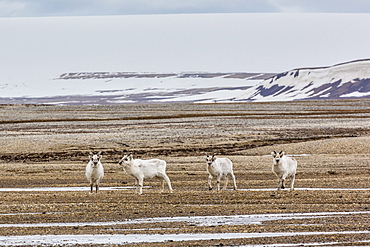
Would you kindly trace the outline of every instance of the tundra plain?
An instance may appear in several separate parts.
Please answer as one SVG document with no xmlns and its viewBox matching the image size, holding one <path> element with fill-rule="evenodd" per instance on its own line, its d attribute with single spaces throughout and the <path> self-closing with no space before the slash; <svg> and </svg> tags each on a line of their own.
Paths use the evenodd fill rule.
<svg viewBox="0 0 370 247">
<path fill-rule="evenodd" d="M 202 239 L 185 241 L 173 240 L 141 243 L 140 246 L 181 246 L 298 244 L 355 245 L 369 245 L 370 238 L 370 99 L 350 100 L 331 100 L 259 103 L 205 104 L 100 105 L 94 106 L 14 105 L 1 105 L 0 168 L 0 217 L 1 237 L 37 235 L 76 235 L 93 234 L 97 237 L 108 234 L 123 236 L 121 244 L 125 243 L 125 235 L 138 234 L 155 235 L 174 234 L 194 234 L 259 233 L 254 237 Z M 167 161 L 167 174 L 171 181 L 175 193 L 160 193 L 160 180 L 144 180 L 143 195 L 138 196 L 133 188 L 134 179 L 128 176 L 117 163 L 123 154 L 131 151 L 137 159 L 159 158 Z M 239 190 L 233 191 L 231 180 L 226 191 L 208 191 L 205 153 L 231 158 Z M 284 152 L 297 158 L 298 166 L 294 192 L 284 191 L 276 195 L 277 179 L 271 170 L 272 160 L 270 153 L 275 150 Z M 99 194 L 90 194 L 85 169 L 90 151 L 102 151 L 105 173 Z M 194 223 L 190 220 L 202 216 L 256 216 L 265 214 L 271 216 L 270 220 L 245 223 L 218 221 L 211 224 Z M 315 217 L 275 218 L 272 215 L 312 214 L 323 214 Z M 293 233 L 285 236 L 269 237 L 263 233 L 283 233 Z M 184 217 L 190 221 L 172 221 L 174 217 Z M 78 245 L 92 245 L 85 242 Z"/>
</svg>

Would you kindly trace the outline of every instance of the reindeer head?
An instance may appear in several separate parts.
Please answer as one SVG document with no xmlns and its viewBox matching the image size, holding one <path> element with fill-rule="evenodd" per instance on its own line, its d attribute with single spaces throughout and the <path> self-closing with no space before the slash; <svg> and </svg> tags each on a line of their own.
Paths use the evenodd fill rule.
<svg viewBox="0 0 370 247">
<path fill-rule="evenodd" d="M 102 157 L 101 153 L 103 152 L 100 151 L 96 154 L 95 154 L 92 152 L 91 151 L 89 156 L 92 166 L 93 167 L 97 167 L 99 162 L 100 162 L 100 160 Z"/>
<path fill-rule="evenodd" d="M 214 153 L 212 156 L 206 154 L 206 163 L 210 166 L 217 158 Z"/>
<path fill-rule="evenodd" d="M 274 151 L 270 154 L 273 156 L 273 160 L 275 164 L 278 164 L 280 160 L 285 154 L 283 151 L 281 151 L 278 153 L 275 151 Z"/>
<path fill-rule="evenodd" d="M 123 156 L 123 158 L 119 161 L 119 165 L 123 165 L 123 163 L 127 163 L 126 164 L 133 160 L 133 156 L 132 153 L 130 153 L 128 154 Z"/>
</svg>

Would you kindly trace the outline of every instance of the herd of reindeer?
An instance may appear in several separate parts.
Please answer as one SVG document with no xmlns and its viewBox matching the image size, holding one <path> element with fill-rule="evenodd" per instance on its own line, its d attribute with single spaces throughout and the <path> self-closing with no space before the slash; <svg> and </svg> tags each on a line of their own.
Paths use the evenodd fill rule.
<svg viewBox="0 0 370 247">
<path fill-rule="evenodd" d="M 162 193 L 164 190 L 164 183 L 167 183 L 170 193 L 174 192 L 173 191 L 170 180 L 166 173 L 166 161 L 159 159 L 152 159 L 146 160 L 138 159 L 134 159 L 132 153 L 123 156 L 119 163 L 122 166 L 126 173 L 134 178 L 137 186 L 137 192 L 140 196 L 142 193 L 143 183 L 144 179 L 148 179 L 156 177 L 162 179 Z M 285 180 L 290 178 L 290 190 L 294 191 L 294 183 L 297 166 L 297 161 L 293 158 L 288 156 L 282 151 L 278 153 L 274 150 L 271 154 L 273 158 L 272 172 L 278 177 L 278 185 L 277 192 L 285 188 Z M 208 181 L 209 189 L 212 190 L 211 180 L 215 177 L 217 181 L 217 190 L 220 190 L 220 180 L 225 178 L 225 183 L 222 189 L 226 190 L 229 175 L 232 178 L 234 190 L 237 190 L 236 180 L 233 170 L 233 165 L 230 159 L 226 158 L 220 158 L 213 155 L 206 155 L 207 170 L 209 174 Z M 100 182 L 104 176 L 104 169 L 101 160 L 102 157 L 101 152 L 95 153 L 90 152 L 89 161 L 86 167 L 86 177 L 90 184 L 90 193 L 93 193 L 94 185 L 96 189 L 95 192 L 98 193 Z"/>
</svg>

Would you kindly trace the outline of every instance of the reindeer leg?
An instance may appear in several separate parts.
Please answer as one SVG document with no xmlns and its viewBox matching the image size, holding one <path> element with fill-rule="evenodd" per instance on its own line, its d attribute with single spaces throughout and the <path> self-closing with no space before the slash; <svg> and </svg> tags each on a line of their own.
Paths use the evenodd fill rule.
<svg viewBox="0 0 370 247">
<path fill-rule="evenodd" d="M 225 176 L 225 183 L 223 189 L 224 190 L 228 189 L 227 188 L 228 180 L 228 176 Z"/>
<path fill-rule="evenodd" d="M 221 178 L 220 174 L 217 178 L 217 191 L 220 191 L 220 182 Z"/>
<path fill-rule="evenodd" d="M 139 178 L 138 181 L 138 186 L 139 190 L 138 194 L 141 195 L 142 194 L 143 182 L 143 178 Z"/>
<path fill-rule="evenodd" d="M 231 175 L 233 182 L 234 190 L 237 190 L 236 179 L 234 174 L 232 172 Z"/>
<path fill-rule="evenodd" d="M 294 191 L 294 185 L 295 179 L 295 175 L 292 175 L 291 179 L 290 190 L 293 191 Z"/>
<path fill-rule="evenodd" d="M 93 183 L 90 183 L 90 193 L 93 193 Z"/>
<path fill-rule="evenodd" d="M 211 181 L 213 177 L 212 175 L 209 175 L 208 180 L 209 190 L 212 190 L 212 186 Z"/>
<path fill-rule="evenodd" d="M 164 177 L 163 184 L 163 191 L 164 189 L 164 182 L 165 180 L 169 188 L 170 193 L 174 192 L 173 191 L 169 177 L 165 174 L 164 173 L 163 179 Z"/>
</svg>

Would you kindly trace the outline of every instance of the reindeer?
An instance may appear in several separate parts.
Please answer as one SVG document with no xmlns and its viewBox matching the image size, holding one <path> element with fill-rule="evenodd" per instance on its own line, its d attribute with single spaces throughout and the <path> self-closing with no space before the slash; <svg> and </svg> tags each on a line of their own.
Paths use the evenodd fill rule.
<svg viewBox="0 0 370 247">
<path fill-rule="evenodd" d="M 286 179 L 290 179 L 291 183 L 290 184 L 290 190 L 293 191 L 294 189 L 294 184 L 297 166 L 297 161 L 293 158 L 288 156 L 282 151 L 281 150 L 278 154 L 275 150 L 271 154 L 273 157 L 273 161 L 272 170 L 278 178 L 278 186 L 277 191 L 281 191 L 280 190 L 285 188 L 285 181 Z"/>
<path fill-rule="evenodd" d="M 89 156 L 90 160 L 86 167 L 86 174 L 85 172 L 86 177 L 90 184 L 90 193 L 93 193 L 93 188 L 95 184 L 96 189 L 96 193 L 98 193 L 99 189 L 99 184 L 101 180 L 104 176 L 104 169 L 102 164 L 100 161 L 102 157 L 101 153 L 103 153 L 101 151 L 94 155 L 91 151 Z"/>
<path fill-rule="evenodd" d="M 230 159 L 226 158 L 217 158 L 214 153 L 214 155 L 210 156 L 206 154 L 207 172 L 208 170 L 209 175 L 208 180 L 209 190 L 213 190 L 212 189 L 211 181 L 213 177 L 216 177 L 217 181 L 217 189 L 219 192 L 220 188 L 220 182 L 221 178 L 225 178 L 225 183 L 223 189 L 224 190 L 226 190 L 227 185 L 228 181 L 228 175 L 230 175 L 233 180 L 233 187 L 235 191 L 237 188 L 235 176 L 233 172 L 233 165 Z"/>
<path fill-rule="evenodd" d="M 162 193 L 164 190 L 164 182 L 166 181 L 168 185 L 170 193 L 174 192 L 173 191 L 170 180 L 166 173 L 166 163 L 164 160 L 156 159 L 145 160 L 139 159 L 134 159 L 131 153 L 125 156 L 119 161 L 119 165 L 123 166 L 123 167 L 127 174 L 131 176 L 135 179 L 138 186 L 137 191 L 140 196 L 142 193 L 143 181 L 148 178 L 148 179 L 156 177 L 163 179 L 162 182 Z"/>
</svg>

